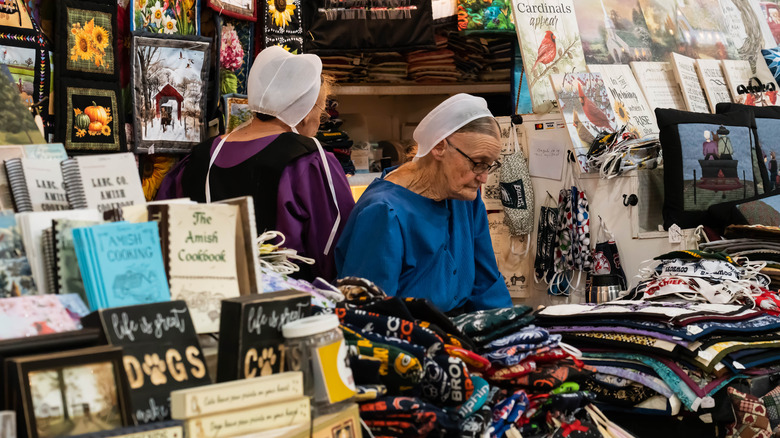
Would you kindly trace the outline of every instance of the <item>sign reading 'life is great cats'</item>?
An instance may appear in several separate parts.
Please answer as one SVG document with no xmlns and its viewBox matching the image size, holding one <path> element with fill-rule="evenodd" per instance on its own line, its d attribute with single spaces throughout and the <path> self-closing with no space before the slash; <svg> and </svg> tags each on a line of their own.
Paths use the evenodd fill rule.
<svg viewBox="0 0 780 438">
<path fill-rule="evenodd" d="M 123 346 L 123 361 L 129 384 L 132 414 L 137 423 L 142 424 L 170 419 L 170 393 L 175 390 L 210 384 L 204 356 L 201 350 L 188 308 L 184 300 L 105 309 L 89 315 L 85 320 L 85 325 L 101 326 L 108 342 L 112 345 Z"/>
</svg>

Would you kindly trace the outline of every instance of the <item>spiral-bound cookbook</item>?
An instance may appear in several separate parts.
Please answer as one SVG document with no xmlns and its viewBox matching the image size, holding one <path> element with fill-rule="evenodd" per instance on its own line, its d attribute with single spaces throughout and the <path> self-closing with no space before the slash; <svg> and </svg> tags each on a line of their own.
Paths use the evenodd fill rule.
<svg viewBox="0 0 780 438">
<path fill-rule="evenodd" d="M 137 204 L 145 202 L 138 169 L 133 153 L 119 153 L 117 154 L 107 154 L 80 156 L 64 160 L 61 164 L 63 178 L 68 201 L 72 209 L 94 208 L 101 212 L 115 208 Z"/>
<path fill-rule="evenodd" d="M 70 209 L 67 201 L 62 176 L 60 172 L 60 163 L 54 160 L 44 159 L 15 158 L 6 160 L 4 164 L 16 212 L 50 211 Z"/>
</svg>

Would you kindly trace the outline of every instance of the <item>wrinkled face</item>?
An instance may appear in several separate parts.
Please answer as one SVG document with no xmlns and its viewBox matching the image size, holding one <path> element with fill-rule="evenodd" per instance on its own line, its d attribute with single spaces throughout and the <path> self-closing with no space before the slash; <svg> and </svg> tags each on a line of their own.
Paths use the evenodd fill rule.
<svg viewBox="0 0 780 438">
<path fill-rule="evenodd" d="M 500 157 L 501 145 L 499 138 L 488 135 L 473 133 L 456 133 L 444 140 L 445 145 L 442 154 L 442 166 L 447 186 L 447 198 L 470 201 L 475 199 L 480 188 L 487 180 L 488 176 L 487 172 L 478 175 L 473 172 L 474 164 L 462 154 L 466 154 L 473 162 L 492 164 Z M 461 155 L 456 148 L 463 152 Z"/>
<path fill-rule="evenodd" d="M 327 97 L 327 90 L 323 87 L 322 87 L 314 106 L 307 116 L 296 126 L 296 128 L 300 134 L 309 137 L 314 137 L 316 134 L 320 124 L 321 118 L 325 112 Z"/>
</svg>

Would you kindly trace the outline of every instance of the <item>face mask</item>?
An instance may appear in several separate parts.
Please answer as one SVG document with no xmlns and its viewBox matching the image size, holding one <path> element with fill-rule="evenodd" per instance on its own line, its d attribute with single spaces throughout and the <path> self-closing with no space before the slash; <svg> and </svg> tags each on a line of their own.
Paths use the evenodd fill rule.
<svg viewBox="0 0 780 438">
<path fill-rule="evenodd" d="M 593 254 L 593 259 L 592 274 L 601 275 L 617 275 L 620 279 L 622 290 L 627 290 L 627 279 L 625 273 L 622 268 L 617 246 L 613 234 L 607 227 L 603 220 L 599 216 L 600 222 L 600 237 Z"/>
<path fill-rule="evenodd" d="M 701 260 L 688 262 L 677 259 L 664 261 L 658 268 L 660 277 L 671 276 L 696 277 L 718 282 L 725 281 L 739 281 L 742 276 L 738 268 L 727 262 L 716 260 Z"/>
<path fill-rule="evenodd" d="M 554 261 L 554 246 L 556 234 L 556 227 L 558 219 L 558 209 L 552 207 L 542 206 L 540 212 L 540 217 L 538 226 L 537 243 L 537 250 L 534 264 L 535 276 L 537 281 L 545 277 L 547 273 L 552 269 Z M 551 195 L 548 199 L 552 199 Z"/>
<path fill-rule="evenodd" d="M 531 233 L 533 229 L 534 199 L 533 188 L 527 163 L 517 138 L 516 128 L 513 124 L 510 128 L 511 140 L 515 147 L 515 153 L 505 158 L 501 168 L 500 183 L 501 199 L 505 214 L 504 222 L 508 226 L 512 237 Z"/>
</svg>

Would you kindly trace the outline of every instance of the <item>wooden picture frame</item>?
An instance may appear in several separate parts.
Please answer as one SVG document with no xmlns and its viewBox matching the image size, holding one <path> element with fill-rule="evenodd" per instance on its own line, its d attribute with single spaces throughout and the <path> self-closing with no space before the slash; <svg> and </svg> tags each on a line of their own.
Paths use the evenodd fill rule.
<svg viewBox="0 0 780 438">
<path fill-rule="evenodd" d="M 9 360 L 17 381 L 17 420 L 21 434 L 33 438 L 44 438 L 58 436 L 69 436 L 118 428 L 131 425 L 128 398 L 128 386 L 122 363 L 122 349 L 117 347 L 95 347 L 73 351 L 16 358 Z M 72 394 L 68 400 L 68 391 Z"/>
<path fill-rule="evenodd" d="M 141 33 L 133 33 L 131 50 L 132 64 L 132 95 L 134 122 L 134 153 L 187 153 L 195 146 L 207 138 L 207 105 L 210 59 L 212 39 L 203 37 L 170 37 Z M 177 72 L 175 76 L 165 77 L 166 72 Z M 149 73 L 152 67 L 158 67 L 153 69 L 155 73 Z"/>
</svg>

